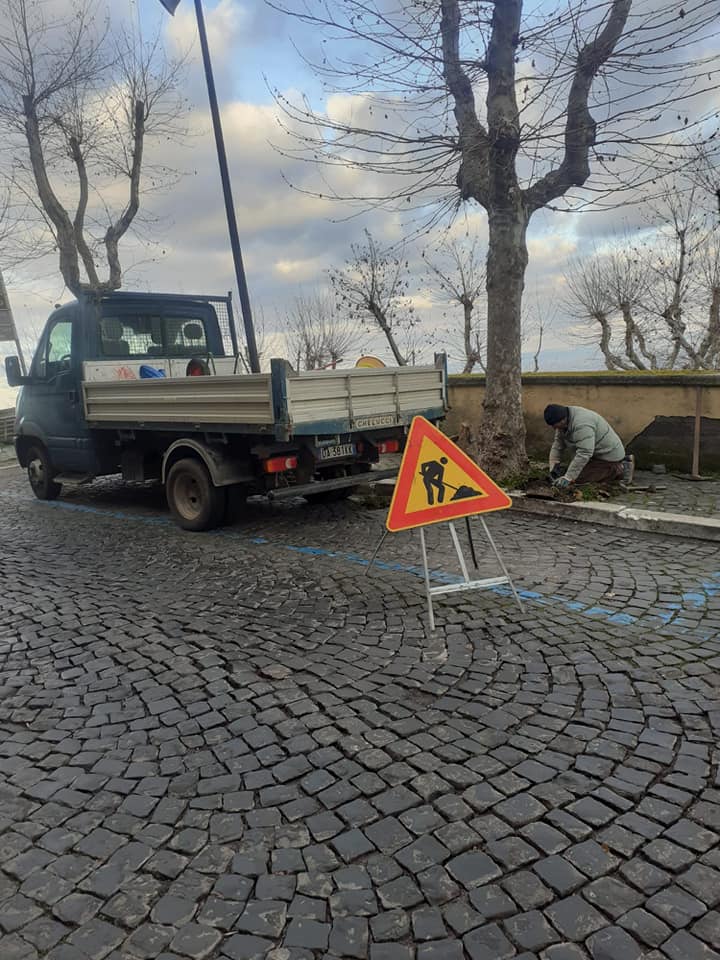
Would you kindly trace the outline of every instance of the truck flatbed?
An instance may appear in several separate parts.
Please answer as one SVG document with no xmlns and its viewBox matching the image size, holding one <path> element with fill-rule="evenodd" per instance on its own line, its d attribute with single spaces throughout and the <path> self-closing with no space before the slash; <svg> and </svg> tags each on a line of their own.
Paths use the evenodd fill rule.
<svg viewBox="0 0 720 960">
<path fill-rule="evenodd" d="M 350 369 L 294 373 L 283 361 L 273 361 L 272 373 L 127 380 L 84 380 L 82 384 L 85 417 L 90 428 L 125 429 L 155 429 L 166 426 L 254 433 L 272 435 L 277 441 L 304 435 L 346 433 L 408 424 L 415 415 L 443 417 L 445 410 L 445 383 L 443 369 L 434 366 L 375 369 Z"/>
</svg>

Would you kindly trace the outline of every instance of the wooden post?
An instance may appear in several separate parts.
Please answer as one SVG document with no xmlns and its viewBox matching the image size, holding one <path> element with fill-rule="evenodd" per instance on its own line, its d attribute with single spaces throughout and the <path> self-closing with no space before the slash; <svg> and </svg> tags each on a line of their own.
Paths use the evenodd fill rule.
<svg viewBox="0 0 720 960">
<path fill-rule="evenodd" d="M 693 439 L 693 447 L 692 468 L 691 472 L 693 477 L 700 477 L 700 471 L 699 469 L 700 451 L 701 419 L 702 415 L 702 386 L 696 386 L 696 404 Z"/>
</svg>

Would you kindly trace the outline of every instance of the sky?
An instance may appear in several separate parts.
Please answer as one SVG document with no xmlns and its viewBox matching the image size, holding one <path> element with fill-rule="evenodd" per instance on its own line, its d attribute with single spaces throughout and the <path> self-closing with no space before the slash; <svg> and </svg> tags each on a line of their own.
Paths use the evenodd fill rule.
<svg viewBox="0 0 720 960">
<path fill-rule="evenodd" d="M 316 105 L 326 105 L 320 84 L 296 49 L 312 55 L 320 49 L 315 33 L 258 0 L 204 0 L 205 10 L 244 260 L 253 307 L 268 353 L 286 353 L 279 320 L 295 298 L 327 287 L 327 270 L 342 265 L 367 227 L 380 244 L 401 244 L 414 225 L 396 213 L 377 210 L 362 214 L 329 199 L 320 199 L 292 189 L 288 181 L 308 190 L 317 189 L 317 172 L 312 167 L 283 157 L 276 147 L 286 145 L 271 87 L 291 97 L 305 96 Z M 233 270 L 192 0 L 182 0 L 173 19 L 156 0 L 113 0 L 112 18 L 138 22 L 147 37 L 159 26 L 170 51 L 190 51 L 183 90 L 188 98 L 188 134 L 181 143 L 169 141 L 148 146 L 149 161 L 170 165 L 181 174 L 171 190 L 148 192 L 139 226 L 148 243 L 126 240 L 121 248 L 126 275 L 124 288 L 182 293 L 224 293 L 235 287 Z M 564 311 L 564 271 L 570 258 L 622 226 L 630 214 L 574 215 L 539 211 L 532 220 L 528 238 L 530 262 L 526 278 L 526 301 L 546 323 L 540 360 L 541 370 L 583 370 L 603 367 L 599 351 L 582 336 L 582 327 Z M 54 256 L 4 271 L 15 318 L 27 344 L 36 338 L 52 306 L 71 299 L 60 278 Z M 424 359 L 447 345 L 457 359 L 456 337 L 447 332 L 461 322 L 461 307 L 448 305 L 440 292 L 429 289 L 421 258 L 425 242 L 413 242 L 407 249 L 414 303 L 424 331 L 435 331 L 434 340 L 424 348 Z M 486 237 L 485 215 L 471 202 L 460 211 L 450 231 L 457 237 Z M 390 362 L 389 350 L 380 338 L 363 331 L 354 353 L 371 352 Z M 527 368 L 537 346 L 537 329 L 531 324 L 523 349 Z M 0 373 L 0 409 L 11 397 Z M 357 187 L 358 173 L 338 174 Z M 1 344 L 0 355 L 10 353 L 11 345 Z M 70 0 L 48 0 L 60 8 Z"/>
</svg>

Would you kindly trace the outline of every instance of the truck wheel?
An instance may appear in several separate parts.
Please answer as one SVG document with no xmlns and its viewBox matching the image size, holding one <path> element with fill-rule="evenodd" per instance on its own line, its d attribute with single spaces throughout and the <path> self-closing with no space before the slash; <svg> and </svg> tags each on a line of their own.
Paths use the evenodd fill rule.
<svg viewBox="0 0 720 960">
<path fill-rule="evenodd" d="M 28 479 L 34 495 L 41 500 L 55 500 L 61 492 L 61 485 L 53 480 L 54 475 L 46 449 L 41 445 L 34 445 L 27 450 L 27 465 Z"/>
<path fill-rule="evenodd" d="M 171 468 L 166 479 L 166 494 L 169 507 L 175 521 L 181 528 L 191 531 L 202 531 L 216 528 L 222 520 L 225 507 L 225 489 L 214 487 L 209 473 L 203 463 L 198 460 L 188 458 L 177 461 Z"/>
</svg>

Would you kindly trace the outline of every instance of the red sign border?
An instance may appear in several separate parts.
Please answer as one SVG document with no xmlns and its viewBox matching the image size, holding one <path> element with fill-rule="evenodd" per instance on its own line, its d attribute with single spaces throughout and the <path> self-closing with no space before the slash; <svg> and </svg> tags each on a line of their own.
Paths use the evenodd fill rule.
<svg viewBox="0 0 720 960">
<path fill-rule="evenodd" d="M 512 500 L 495 482 L 448 437 L 425 418 L 417 416 L 412 422 L 386 521 L 386 527 L 391 532 L 396 532 L 482 513 L 499 511 L 511 507 Z M 471 498 L 451 502 L 407 514 L 407 503 L 419 460 L 420 447 L 424 438 L 432 440 L 444 454 L 466 473 L 485 495 L 482 500 Z"/>
</svg>

